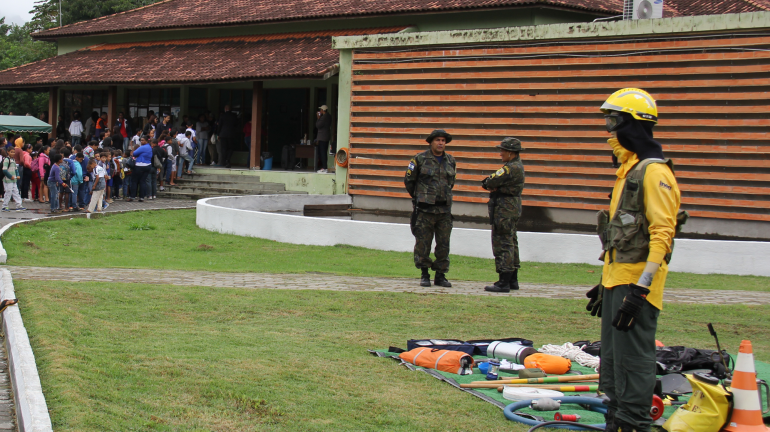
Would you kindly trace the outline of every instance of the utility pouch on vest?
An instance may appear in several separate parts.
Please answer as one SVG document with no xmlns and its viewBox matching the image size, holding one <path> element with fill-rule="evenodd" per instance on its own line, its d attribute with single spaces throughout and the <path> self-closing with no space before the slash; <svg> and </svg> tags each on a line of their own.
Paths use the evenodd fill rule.
<svg viewBox="0 0 770 432">
<path fill-rule="evenodd" d="M 637 212 L 642 210 L 643 200 L 642 186 L 643 178 L 641 179 L 627 178 L 621 198 L 621 202 L 619 208 L 632 212 Z"/>
</svg>

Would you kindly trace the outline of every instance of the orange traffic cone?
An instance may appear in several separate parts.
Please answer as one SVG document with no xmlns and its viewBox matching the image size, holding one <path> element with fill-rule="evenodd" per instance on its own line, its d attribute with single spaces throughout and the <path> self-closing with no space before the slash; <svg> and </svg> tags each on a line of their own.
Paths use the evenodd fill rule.
<svg viewBox="0 0 770 432">
<path fill-rule="evenodd" d="M 751 341 L 743 340 L 740 346 L 731 386 L 733 397 L 734 406 L 731 417 L 724 431 L 735 432 L 770 432 L 770 428 L 766 427 L 763 422 L 756 379 Z"/>
</svg>

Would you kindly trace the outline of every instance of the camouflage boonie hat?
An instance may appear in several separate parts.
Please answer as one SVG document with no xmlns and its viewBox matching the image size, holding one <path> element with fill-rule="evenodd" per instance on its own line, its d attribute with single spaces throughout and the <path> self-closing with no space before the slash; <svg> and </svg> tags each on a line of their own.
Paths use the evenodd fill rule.
<svg viewBox="0 0 770 432">
<path fill-rule="evenodd" d="M 442 129 L 436 129 L 438 130 L 434 130 L 426 139 L 426 142 L 431 143 L 434 138 L 439 137 L 444 137 L 446 141 L 447 144 L 451 142 L 452 140 L 452 136 L 444 130 Z"/>
<path fill-rule="evenodd" d="M 519 139 L 511 137 L 507 137 L 502 140 L 500 145 L 496 146 L 496 148 L 505 150 L 513 152 L 518 152 L 522 151 L 521 143 Z"/>
</svg>

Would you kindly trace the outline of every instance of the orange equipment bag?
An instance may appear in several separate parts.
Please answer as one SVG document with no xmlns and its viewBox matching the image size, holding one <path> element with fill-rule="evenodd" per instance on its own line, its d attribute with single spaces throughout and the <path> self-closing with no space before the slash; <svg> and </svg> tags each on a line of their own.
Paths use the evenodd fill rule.
<svg viewBox="0 0 770 432">
<path fill-rule="evenodd" d="M 429 369 L 435 369 L 440 371 L 458 374 L 465 374 L 472 373 L 472 368 L 474 364 L 474 358 L 466 353 L 458 351 L 446 350 L 442 350 L 431 348 L 416 348 L 409 351 L 399 354 L 399 357 L 406 362 Z"/>
<path fill-rule="evenodd" d="M 524 366 L 527 368 L 539 368 L 548 374 L 554 374 L 558 375 L 565 374 L 571 369 L 571 361 L 565 358 L 547 354 L 539 353 L 527 356 L 524 361 Z"/>
</svg>

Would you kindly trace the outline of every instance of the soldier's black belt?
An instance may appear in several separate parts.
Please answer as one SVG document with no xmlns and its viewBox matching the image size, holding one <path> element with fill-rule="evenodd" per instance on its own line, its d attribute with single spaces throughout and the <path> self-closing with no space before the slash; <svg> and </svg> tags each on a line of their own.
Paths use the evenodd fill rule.
<svg viewBox="0 0 770 432">
<path fill-rule="evenodd" d="M 518 195 L 509 194 L 498 192 L 494 192 L 490 193 L 490 198 L 509 197 L 515 198 L 520 196 Z"/>
<path fill-rule="evenodd" d="M 439 206 L 444 206 L 448 205 L 448 201 L 439 201 L 434 204 L 425 203 L 421 202 L 416 205 L 420 208 L 429 208 Z"/>
</svg>

